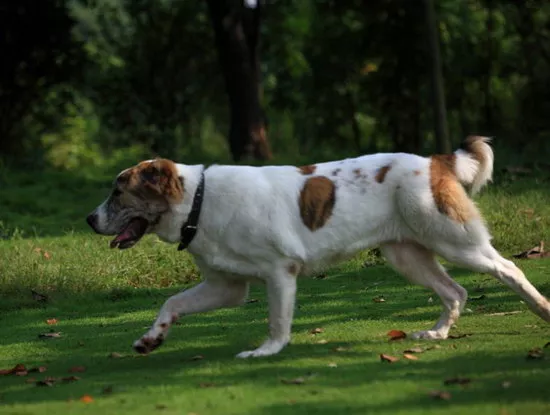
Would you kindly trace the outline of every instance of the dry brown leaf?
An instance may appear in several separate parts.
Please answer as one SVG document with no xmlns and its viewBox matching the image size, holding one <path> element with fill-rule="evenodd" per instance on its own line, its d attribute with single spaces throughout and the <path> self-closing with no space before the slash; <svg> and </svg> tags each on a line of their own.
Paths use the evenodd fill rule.
<svg viewBox="0 0 550 415">
<path fill-rule="evenodd" d="M 192 357 L 188 360 L 195 361 L 204 359 L 204 356 L 202 355 L 196 355 Z"/>
<path fill-rule="evenodd" d="M 385 354 L 380 354 L 379 356 L 382 362 L 386 362 L 391 363 L 398 361 L 400 359 L 397 357 Z"/>
<path fill-rule="evenodd" d="M 82 395 L 84 396 L 80 397 L 80 401 L 86 403 L 90 403 L 94 401 L 93 397 L 89 395 Z"/>
<path fill-rule="evenodd" d="M 47 333 L 43 333 L 38 335 L 39 338 L 51 339 L 52 338 L 60 338 L 61 336 L 61 332 L 49 332 Z"/>
<path fill-rule="evenodd" d="M 540 348 L 534 348 L 529 351 L 527 356 L 526 358 L 530 360 L 540 360 L 544 359 L 544 353 L 542 349 Z"/>
<path fill-rule="evenodd" d="M 300 385 L 305 383 L 305 378 L 303 377 L 297 377 L 299 378 L 291 379 L 282 379 L 281 382 L 285 384 L 291 384 Z"/>
<path fill-rule="evenodd" d="M 319 327 L 317 328 L 313 328 L 315 329 L 310 330 L 310 334 L 319 334 L 324 332 L 324 329 Z"/>
<path fill-rule="evenodd" d="M 404 351 L 403 353 L 411 354 L 412 353 L 423 353 L 425 350 L 420 347 L 412 347 L 414 348 L 410 348 Z"/>
<path fill-rule="evenodd" d="M 406 333 L 400 330 L 392 330 L 387 333 L 387 335 L 391 338 L 388 340 L 392 341 L 405 339 L 407 337 Z"/>
<path fill-rule="evenodd" d="M 55 378 L 51 377 L 47 377 L 44 379 L 36 382 L 37 387 L 38 386 L 46 386 L 50 387 L 58 380 Z"/>
<path fill-rule="evenodd" d="M 451 395 L 449 392 L 445 391 L 434 390 L 429 392 L 429 394 L 432 398 L 442 400 L 447 400 L 451 399 Z"/>
<path fill-rule="evenodd" d="M 444 380 L 443 384 L 446 385 L 454 385 L 456 384 L 461 385 L 465 385 L 471 383 L 471 379 L 470 378 L 456 377 L 455 378 L 451 378 Z"/>
<path fill-rule="evenodd" d="M 403 356 L 405 359 L 412 360 L 418 360 L 418 357 L 413 354 L 405 353 L 404 352 Z"/>
<path fill-rule="evenodd" d="M 28 371 L 24 370 L 22 371 L 18 371 L 14 372 L 14 375 L 17 376 L 26 376 L 28 375 Z"/>
<path fill-rule="evenodd" d="M 46 322 L 48 325 L 54 325 L 58 323 L 58 320 L 54 318 L 50 319 L 47 319 Z"/>
<path fill-rule="evenodd" d="M 25 365 L 23 364 L 17 364 L 17 365 L 10 369 L 4 369 L 0 370 L 0 375 L 10 375 L 14 374 L 19 376 L 23 376 L 17 373 L 20 373 L 25 372 L 25 376 L 27 374 L 27 370 Z"/>
<path fill-rule="evenodd" d="M 545 253 L 544 248 L 544 241 L 540 241 L 539 245 L 515 255 L 513 255 L 514 258 L 527 259 L 538 259 L 548 257 L 550 257 L 550 251 Z"/>
<path fill-rule="evenodd" d="M 378 303 L 382 303 L 386 301 L 384 297 L 382 296 L 377 296 L 372 299 L 373 302 Z"/>
<path fill-rule="evenodd" d="M 111 358 L 121 358 L 124 356 L 121 354 L 116 352 L 112 352 L 109 356 Z"/>
<path fill-rule="evenodd" d="M 43 257 L 47 260 L 51 259 L 51 254 L 49 252 L 45 251 L 44 250 Z"/>
<path fill-rule="evenodd" d="M 84 366 L 73 366 L 67 371 L 70 373 L 81 373 L 86 371 L 86 367 Z"/>
</svg>

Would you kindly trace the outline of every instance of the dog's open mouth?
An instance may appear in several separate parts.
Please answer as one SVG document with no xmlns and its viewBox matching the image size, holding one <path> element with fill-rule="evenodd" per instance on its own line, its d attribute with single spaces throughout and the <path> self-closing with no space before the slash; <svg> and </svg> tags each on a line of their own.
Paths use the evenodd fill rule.
<svg viewBox="0 0 550 415">
<path fill-rule="evenodd" d="M 147 230 L 149 223 L 146 219 L 137 217 L 130 220 L 130 221 L 120 233 L 111 241 L 110 246 L 112 248 L 126 249 L 131 247 L 137 243 L 143 236 Z"/>
</svg>

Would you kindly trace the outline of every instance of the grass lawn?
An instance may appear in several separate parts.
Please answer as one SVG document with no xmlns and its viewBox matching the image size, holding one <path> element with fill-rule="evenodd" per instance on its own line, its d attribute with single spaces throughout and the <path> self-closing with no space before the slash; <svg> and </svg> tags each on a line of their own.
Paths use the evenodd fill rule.
<svg viewBox="0 0 550 415">
<path fill-rule="evenodd" d="M 90 178 L 49 174 L 37 180 L 31 173 L 0 172 L 0 369 L 8 369 L 20 363 L 29 368 L 45 366 L 45 372 L 0 376 L 0 414 L 86 413 L 123 414 L 371 414 L 550 414 L 550 358 L 527 359 L 530 350 L 550 343 L 550 326 L 532 314 L 514 293 L 489 276 L 450 267 L 451 274 L 471 292 L 467 310 L 451 333 L 458 338 L 438 342 L 388 341 L 387 332 L 394 329 L 407 332 L 430 327 L 440 314 L 438 299 L 429 292 L 407 283 L 370 252 L 328 271 L 323 277 L 300 280 L 292 344 L 275 357 L 242 361 L 234 358 L 236 353 L 259 345 L 267 333 L 266 297 L 263 287 L 253 287 L 248 305 L 238 308 L 182 318 L 163 346 L 146 358 L 131 352 L 131 343 L 146 331 L 163 301 L 170 295 L 196 282 L 199 275 L 188 255 L 149 236 L 129 251 L 108 250 L 108 239 L 96 236 L 85 228 L 84 217 L 104 196 L 110 177 L 100 175 Z M 478 199 L 495 237 L 495 246 L 509 256 L 550 238 L 550 187 L 547 179 L 502 180 Z M 545 294 L 550 297 L 550 259 L 517 261 L 530 280 Z M 404 350 L 416 347 L 423 348 L 416 361 L 403 358 Z M 401 359 L 393 364 L 379 360 L 381 352 Z M 38 386 L 30 379 L 40 380 L 55 378 L 52 386 Z M 444 385 L 444 381 L 455 378 L 470 382 L 462 385 Z M 448 400 L 431 397 L 431 391 L 449 392 Z M 31 289 L 48 296 L 45 302 L 32 298 Z M 60 331 L 60 337 L 44 339 L 37 335 Z M 71 375 L 80 378 L 72 381 L 60 380 Z M 48 319 L 57 319 L 57 324 L 46 324 Z"/>
</svg>

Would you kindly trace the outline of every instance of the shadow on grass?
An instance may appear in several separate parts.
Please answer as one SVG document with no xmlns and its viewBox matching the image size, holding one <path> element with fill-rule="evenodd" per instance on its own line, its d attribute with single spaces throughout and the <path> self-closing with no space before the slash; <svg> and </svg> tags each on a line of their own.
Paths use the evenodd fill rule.
<svg viewBox="0 0 550 415">
<path fill-rule="evenodd" d="M 30 385 L 14 388 L 25 380 L 15 377 L 0 378 L 0 386 L 11 388 L 2 398 L 5 404 L 62 401 L 91 393 L 100 396 L 104 389 L 112 387 L 112 394 L 124 400 L 126 395 L 154 385 L 166 385 L 207 394 L 209 390 L 221 390 L 229 396 L 235 386 L 263 390 L 281 386 L 281 378 L 289 379 L 316 374 L 303 385 L 284 385 L 316 397 L 316 402 L 269 404 L 258 403 L 257 413 L 273 414 L 314 413 L 326 414 L 340 413 L 361 414 L 373 411 L 389 414 L 414 408 L 435 408 L 447 403 L 434 401 L 427 396 L 429 389 L 442 388 L 442 380 L 456 376 L 472 376 L 473 384 L 466 388 L 454 388 L 452 405 L 494 402 L 528 402 L 546 396 L 550 370 L 549 361 L 529 362 L 516 350 L 490 354 L 484 351 L 462 350 L 460 356 L 439 355 L 437 360 L 421 360 L 405 365 L 381 364 L 377 354 L 391 348 L 378 326 L 372 333 L 368 329 L 356 340 L 343 342 L 327 330 L 328 344 L 304 341 L 304 335 L 313 328 L 345 323 L 353 330 L 383 319 L 388 329 L 414 325 L 416 329 L 428 328 L 438 317 L 440 310 L 437 300 L 432 305 L 425 303 L 430 293 L 409 285 L 387 268 L 375 267 L 372 274 L 383 282 L 374 286 L 372 280 L 358 278 L 354 272 L 329 277 L 322 281 L 304 280 L 299 295 L 293 332 L 301 336 L 299 344 L 293 344 L 276 356 L 257 360 L 240 361 L 233 357 L 237 352 L 257 346 L 267 332 L 267 304 L 263 288 L 254 288 L 250 297 L 258 300 L 241 308 L 185 317 L 173 330 L 165 345 L 148 357 L 133 355 L 129 345 L 145 332 L 163 301 L 177 290 L 133 290 L 132 294 L 113 296 L 107 293 L 91 293 L 88 297 L 68 299 L 38 308 L 8 311 L 0 314 L 0 321 L 7 330 L 3 340 L 6 350 L 29 347 L 37 350 L 26 364 L 47 365 L 50 376 L 67 376 L 67 368 L 80 365 L 88 367 L 81 381 L 48 389 Z M 420 385 L 412 392 L 407 392 L 402 399 L 392 399 L 390 404 L 375 400 L 367 405 L 351 399 L 335 397 L 330 393 L 352 387 L 367 387 L 404 378 Z M 520 306 L 516 294 L 502 294 L 507 288 L 486 283 L 484 276 L 472 276 L 465 285 L 470 290 L 480 289 L 486 298 L 475 300 L 476 307 L 483 306 L 486 311 L 514 311 Z M 518 338 L 521 334 L 504 325 L 495 331 L 473 330 L 474 337 L 444 342 L 462 347 L 477 338 Z M 39 341 L 37 334 L 51 329 L 62 332 L 63 338 Z M 45 326 L 44 319 L 54 317 L 59 319 L 58 326 Z M 5 356 L 0 358 L 1 365 L 8 367 L 17 363 Z M 513 393 L 503 389 L 500 383 L 513 380 Z M 341 359 L 336 372 L 326 365 L 333 359 Z M 382 293 L 388 300 L 383 303 L 375 303 L 370 299 Z M 332 348 L 340 344 L 349 349 L 337 355 Z M 125 358 L 113 359 L 108 357 L 111 352 L 125 353 Z M 220 366 L 232 368 L 221 373 L 215 369 Z M 461 277 L 464 271 L 454 269 L 453 274 Z M 192 360 L 197 355 L 205 356 L 203 360 Z M 201 384 L 213 384 L 211 388 L 201 388 Z M 406 340 L 403 349 L 414 343 Z M 512 372 L 513 379 L 505 378 Z"/>
</svg>

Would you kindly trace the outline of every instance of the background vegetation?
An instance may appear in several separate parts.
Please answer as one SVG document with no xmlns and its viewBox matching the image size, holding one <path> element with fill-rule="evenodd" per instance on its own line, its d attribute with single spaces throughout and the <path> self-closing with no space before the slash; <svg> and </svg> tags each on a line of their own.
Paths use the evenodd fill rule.
<svg viewBox="0 0 550 415">
<path fill-rule="evenodd" d="M 231 48 L 231 33 L 216 33 L 216 16 L 240 22 L 246 30 L 246 8 L 241 1 L 220 0 L 220 10 L 208 9 L 211 2 L 179 0 L 59 0 L 44 2 L 22 0 L 0 4 L 2 65 L 0 80 L 0 157 L 6 162 L 69 170 L 100 167 L 158 154 L 189 162 L 245 160 L 266 159 L 269 155 L 234 151 L 228 143 L 231 120 L 245 111 L 243 105 L 229 109 L 227 94 L 238 77 L 229 78 L 218 48 Z M 434 134 L 433 76 L 426 2 L 419 0 L 269 0 L 261 4 L 258 26 L 257 53 L 251 60 L 269 143 L 276 162 L 298 162 L 301 157 L 324 159 L 381 150 L 429 152 L 436 148 Z M 542 0 L 438 0 L 434 2 L 438 40 L 450 140 L 454 147 L 466 134 L 478 133 L 496 137 L 502 163 L 518 157 L 548 169 L 545 156 L 550 149 L 549 101 L 550 91 L 550 3 Z"/>
</svg>

